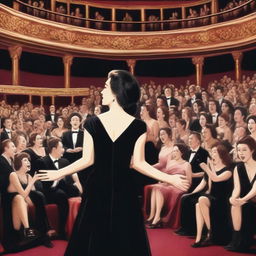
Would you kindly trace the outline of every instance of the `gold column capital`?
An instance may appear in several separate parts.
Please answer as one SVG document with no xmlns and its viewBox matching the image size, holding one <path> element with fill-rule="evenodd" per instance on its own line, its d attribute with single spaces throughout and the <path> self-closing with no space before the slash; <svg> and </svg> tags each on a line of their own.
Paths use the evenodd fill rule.
<svg viewBox="0 0 256 256">
<path fill-rule="evenodd" d="M 204 65 L 204 57 L 202 56 L 196 56 L 192 58 L 192 63 L 195 65 L 199 64 L 200 65 Z"/>
<path fill-rule="evenodd" d="M 241 61 L 243 57 L 243 52 L 237 51 L 233 51 L 232 54 L 234 60 L 237 61 Z"/>
<path fill-rule="evenodd" d="M 70 67 L 73 63 L 73 56 L 71 55 L 66 55 L 64 56 L 63 57 L 63 61 L 64 65 L 69 65 Z"/>
<path fill-rule="evenodd" d="M 131 73 L 134 75 L 134 72 L 136 63 L 136 59 L 127 59 L 126 61 Z"/>
<path fill-rule="evenodd" d="M 22 47 L 20 46 L 14 45 L 16 46 L 12 46 L 8 47 L 9 53 L 11 58 L 14 59 L 18 59 L 19 61 L 22 51 Z"/>
</svg>

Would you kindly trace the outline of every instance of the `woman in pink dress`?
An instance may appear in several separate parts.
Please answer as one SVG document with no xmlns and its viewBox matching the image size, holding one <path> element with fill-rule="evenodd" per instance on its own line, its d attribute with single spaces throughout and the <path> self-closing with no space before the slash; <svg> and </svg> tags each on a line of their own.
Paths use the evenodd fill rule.
<svg viewBox="0 0 256 256">
<path fill-rule="evenodd" d="M 183 190 L 179 189 L 174 186 L 164 183 L 160 182 L 160 183 L 148 186 L 145 190 L 145 206 L 146 212 L 150 207 L 150 213 L 147 222 L 149 228 L 161 228 L 165 223 L 165 226 L 176 228 L 179 224 L 179 213 L 180 197 L 188 190 Z M 186 144 L 175 143 L 171 154 L 169 154 L 165 168 L 158 168 L 162 171 L 168 174 L 174 175 L 179 174 L 185 175 L 187 180 L 191 184 L 192 175 L 191 166 L 186 160 L 184 160 L 188 150 Z"/>
</svg>

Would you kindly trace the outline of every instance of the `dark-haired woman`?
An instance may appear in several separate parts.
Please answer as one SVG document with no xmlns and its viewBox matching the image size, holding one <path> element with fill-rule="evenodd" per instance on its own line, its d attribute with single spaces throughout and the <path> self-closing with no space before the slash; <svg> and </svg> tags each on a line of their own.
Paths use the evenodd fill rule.
<svg viewBox="0 0 256 256">
<path fill-rule="evenodd" d="M 32 133 L 29 138 L 29 141 L 30 147 L 27 149 L 23 151 L 30 155 L 31 167 L 30 172 L 31 176 L 33 176 L 36 170 L 36 162 L 39 158 L 40 159 L 46 155 L 46 152 L 44 147 L 43 146 L 43 139 L 41 135 L 37 133 Z"/>
<path fill-rule="evenodd" d="M 35 226 L 37 230 L 41 232 L 42 235 L 48 235 L 49 237 L 56 233 L 55 231 L 51 229 L 49 223 L 45 207 L 45 195 L 39 190 L 43 187 L 40 186 L 40 180 L 39 182 L 37 174 L 32 177 L 27 173 L 30 169 L 30 158 L 27 153 L 23 152 L 15 155 L 14 160 L 14 167 L 16 171 L 10 174 L 10 184 L 8 190 L 11 194 L 16 192 L 20 194 L 24 198 L 26 202 L 29 207 L 35 206 Z M 53 247 L 49 239 L 45 246 Z"/>
<path fill-rule="evenodd" d="M 157 120 L 158 124 L 160 129 L 163 128 L 169 127 L 168 122 L 169 116 L 169 112 L 167 107 L 161 106 L 159 107 L 158 107 L 156 112 Z"/>
<path fill-rule="evenodd" d="M 149 224 L 149 228 L 157 228 L 162 227 L 162 224 L 168 225 L 170 227 L 177 228 L 178 226 L 179 202 L 181 197 L 186 191 L 180 189 L 172 185 L 165 183 L 158 183 L 151 186 L 152 191 L 150 195 L 150 213 L 147 222 Z M 192 176 L 191 165 L 184 159 L 187 153 L 187 147 L 183 144 L 175 144 L 171 153 L 169 156 L 166 166 L 162 171 L 171 175 L 180 174 L 184 175 L 191 185 Z"/>
<path fill-rule="evenodd" d="M 215 126 L 211 124 L 206 124 L 206 125 L 202 130 L 202 136 L 203 140 L 202 147 L 209 152 L 210 152 L 211 149 L 213 145 L 219 142 L 217 138 L 217 132 Z"/>
<path fill-rule="evenodd" d="M 221 144 L 213 145 L 211 152 L 212 160 L 208 159 L 208 165 L 204 163 L 200 163 L 200 167 L 204 170 L 208 177 L 208 181 L 204 177 L 204 185 L 208 187 L 207 191 L 199 197 L 198 202 L 196 205 L 196 215 L 197 233 L 195 243 L 191 246 L 195 248 L 209 245 L 213 243 L 225 245 L 229 242 L 231 231 L 228 225 L 229 208 L 228 199 L 231 193 L 231 180 L 232 172 L 230 171 L 231 159 L 228 150 Z M 202 232 L 205 225 L 208 231 L 205 241 L 202 236 Z"/>
<path fill-rule="evenodd" d="M 246 136 L 237 142 L 238 156 L 242 162 L 238 163 L 234 170 L 234 187 L 232 195 L 230 198 L 232 222 L 233 224 L 233 231 L 232 240 L 228 246 L 226 246 L 226 249 L 232 251 L 245 251 L 252 245 L 253 241 L 253 235 L 255 234 L 256 226 L 256 204 L 255 200 L 256 194 L 256 153 L 255 149 L 256 147 L 256 143 L 254 139 L 250 136 Z"/>
<path fill-rule="evenodd" d="M 250 115 L 247 119 L 247 123 L 248 129 L 250 133 L 250 135 L 256 142 L 256 116 L 254 115 Z"/>
<path fill-rule="evenodd" d="M 61 138 L 64 132 L 66 132 L 68 130 L 65 126 L 65 119 L 61 116 L 60 115 L 57 119 L 57 123 L 56 121 L 57 127 L 53 129 L 51 133 L 52 135 L 53 136 L 59 138 Z"/>
<path fill-rule="evenodd" d="M 83 170 L 91 165 L 93 170 L 84 189 L 85 193 L 82 197 L 82 201 L 69 244 L 64 256 L 85 256 L 100 256 L 104 255 L 119 256 L 149 256 L 151 254 L 144 226 L 142 213 L 134 187 L 130 169 L 131 158 L 134 169 L 146 175 L 161 181 L 169 183 L 181 189 L 186 190 L 189 184 L 181 175 L 169 175 L 159 171 L 147 163 L 144 159 L 144 149 L 147 135 L 146 130 L 146 124 L 140 120 L 136 119 L 130 114 L 136 114 L 136 106 L 140 96 L 140 90 L 138 82 L 129 72 L 121 70 L 115 70 L 110 72 L 104 88 L 102 92 L 104 105 L 108 105 L 110 110 L 98 116 L 95 116 L 86 121 L 84 133 L 83 157 L 70 165 L 57 171 L 52 170 L 43 172 L 40 176 L 43 180 L 56 180 L 70 174 Z"/>
<path fill-rule="evenodd" d="M 216 128 L 217 134 L 218 139 L 222 140 L 227 141 L 232 144 L 233 134 L 230 128 L 229 127 L 229 118 L 228 114 L 222 113 L 222 114 L 218 116 L 218 127 Z"/>
</svg>

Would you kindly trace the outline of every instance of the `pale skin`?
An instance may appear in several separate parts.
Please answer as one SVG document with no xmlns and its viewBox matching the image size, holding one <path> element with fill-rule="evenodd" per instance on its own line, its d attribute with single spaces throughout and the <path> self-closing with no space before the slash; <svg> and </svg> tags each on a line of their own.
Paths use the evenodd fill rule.
<svg viewBox="0 0 256 256">
<path fill-rule="evenodd" d="M 110 78 L 106 82 L 104 90 L 102 91 L 103 101 L 103 105 L 108 105 L 110 109 L 109 111 L 98 116 L 100 120 L 104 126 L 109 136 L 113 142 L 119 137 L 130 124 L 134 119 L 134 117 L 126 113 L 123 109 L 118 103 L 115 96 L 112 91 L 110 87 Z M 133 153 L 133 168 L 143 174 L 158 180 L 174 185 L 179 188 L 183 190 L 188 190 L 189 184 L 183 175 L 169 175 L 161 172 L 156 169 L 145 161 L 144 151 L 147 135 L 148 134 L 144 133 L 136 141 Z M 85 128 L 84 132 L 83 153 L 83 157 L 70 165 L 57 171 L 41 171 L 40 178 L 43 180 L 56 180 L 77 172 L 90 166 L 94 164 L 94 144 L 93 139 L 89 132 Z"/>
<path fill-rule="evenodd" d="M 159 186 L 163 186 L 160 184 L 158 184 L 153 187 L 151 195 L 150 214 L 147 220 L 147 221 L 151 221 L 152 219 L 152 224 L 156 224 L 161 219 L 160 217 L 162 209 L 164 205 L 164 198 L 160 190 L 159 191 Z M 192 178 L 192 173 L 191 166 L 189 163 L 182 159 L 181 154 L 177 146 L 174 146 L 172 154 L 173 160 L 170 160 L 170 163 L 167 165 L 170 167 L 172 166 L 183 165 L 185 170 L 185 176 L 190 185 L 191 184 Z"/>
<path fill-rule="evenodd" d="M 228 170 L 219 175 L 216 175 L 218 171 L 225 167 L 219 155 L 216 147 L 215 147 L 213 148 L 212 149 L 212 156 L 213 160 L 208 159 L 208 165 L 204 163 L 201 163 L 200 166 L 208 175 L 209 179 L 209 190 L 205 193 L 210 193 L 211 186 L 212 182 L 219 182 L 227 180 L 231 177 L 232 173 Z M 209 232 L 211 230 L 210 213 L 211 202 L 210 201 L 207 197 L 203 196 L 202 196 L 198 198 L 198 202 L 196 205 L 196 213 L 197 233 L 195 243 L 196 241 L 196 243 L 200 241 L 202 236 L 202 232 L 205 224 Z M 197 188 L 198 192 L 201 187 L 205 186 L 207 184 L 206 183 L 203 179 Z"/>
<path fill-rule="evenodd" d="M 248 194 L 241 198 L 240 195 L 241 190 L 239 177 L 238 175 L 237 166 L 234 170 L 234 189 L 232 193 L 232 195 L 229 200 L 231 204 L 231 212 L 233 227 L 235 231 L 239 231 L 241 229 L 242 221 L 242 205 L 243 205 L 256 196 L 256 183 L 255 181 L 251 189 L 248 193 Z M 256 162 L 252 157 L 253 151 L 251 151 L 247 144 L 240 144 L 237 146 L 238 150 L 238 155 L 240 159 L 244 162 L 247 174 L 251 183 L 252 180 L 256 174 Z"/>
</svg>

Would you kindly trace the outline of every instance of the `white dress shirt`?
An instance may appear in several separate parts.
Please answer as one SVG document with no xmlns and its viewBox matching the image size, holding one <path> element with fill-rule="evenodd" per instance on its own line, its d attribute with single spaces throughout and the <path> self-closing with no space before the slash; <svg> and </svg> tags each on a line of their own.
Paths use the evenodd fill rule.
<svg viewBox="0 0 256 256">
<path fill-rule="evenodd" d="M 58 159 L 53 158 L 49 153 L 49 156 L 53 162 L 55 166 L 57 169 L 58 171 L 59 167 L 59 164 Z M 59 182 L 58 180 L 55 180 L 52 185 L 51 187 L 53 188 L 57 186 Z"/>
<path fill-rule="evenodd" d="M 194 149 L 190 149 L 193 151 L 190 156 L 189 161 L 189 163 L 191 163 L 193 159 L 199 148 L 199 147 L 195 149 L 193 150 Z"/>
<path fill-rule="evenodd" d="M 72 134 L 72 138 L 74 149 L 77 142 L 77 138 L 79 130 L 80 129 L 76 130 L 71 130 Z"/>
</svg>

